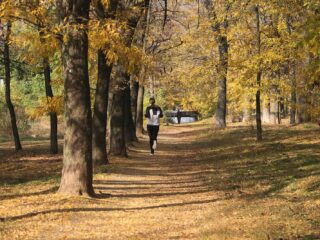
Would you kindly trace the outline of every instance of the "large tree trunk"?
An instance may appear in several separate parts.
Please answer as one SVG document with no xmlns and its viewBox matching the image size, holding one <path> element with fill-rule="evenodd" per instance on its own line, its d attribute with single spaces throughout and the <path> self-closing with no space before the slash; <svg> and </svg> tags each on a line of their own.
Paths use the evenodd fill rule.
<svg viewBox="0 0 320 240">
<path fill-rule="evenodd" d="M 257 74 L 256 81 L 256 83 L 258 88 L 256 94 L 256 137 L 257 141 L 261 141 L 262 139 L 262 133 L 261 114 L 261 98 L 260 100 L 261 92 L 261 80 L 262 72 L 260 69 Z M 257 45 L 258 53 L 260 56 L 261 48 L 261 42 L 260 23 L 260 17 L 259 8 L 257 5 L 255 8 L 256 17 L 256 21 L 257 41 Z"/>
<path fill-rule="evenodd" d="M 114 75 L 113 73 L 114 78 L 112 80 L 114 84 L 113 96 L 112 103 L 112 109 L 110 113 L 110 148 L 109 152 L 111 155 L 122 156 L 127 156 L 126 145 L 125 122 L 125 106 L 126 102 L 125 97 L 125 92 L 127 75 L 125 69 L 119 62 L 114 68 Z"/>
<path fill-rule="evenodd" d="M 109 154 L 119 156 L 127 156 L 125 137 L 125 131 L 124 133 L 125 128 L 124 123 L 125 125 L 124 116 L 124 103 L 125 105 L 124 96 L 124 92 L 120 90 L 121 91 L 114 92 L 113 95 L 113 104 L 111 116 L 110 121 L 110 147 Z"/>
<path fill-rule="evenodd" d="M 120 59 L 115 67 L 115 72 L 113 80 L 115 84 L 115 88 L 113 94 L 113 105 L 111 114 L 110 119 L 111 130 L 110 131 L 110 154 L 117 155 L 122 155 L 127 156 L 126 145 L 126 136 L 125 132 L 128 132 L 126 125 L 131 127 L 130 131 L 135 131 L 134 127 L 133 129 L 134 124 L 126 124 L 128 120 L 132 120 L 130 98 L 130 94 L 129 81 L 128 74 L 125 67 L 126 65 L 124 59 Z M 133 41 L 135 30 L 145 8 L 135 8 L 139 10 L 132 13 L 127 21 L 129 27 L 125 33 L 124 31 L 123 38 L 125 43 L 128 47 L 133 44 Z M 133 2 L 127 2 L 125 5 L 128 7 L 132 6 Z M 126 122 L 126 117 L 128 117 Z"/>
<path fill-rule="evenodd" d="M 57 154 L 58 152 L 58 121 L 56 112 L 51 111 L 49 114 L 50 114 L 50 153 L 53 154 Z M 44 75 L 45 85 L 46 96 L 51 98 L 53 97 L 53 93 L 51 85 L 51 71 L 48 57 L 44 57 L 43 62 Z"/>
<path fill-rule="evenodd" d="M 144 92 L 144 88 L 143 84 L 140 83 L 139 86 L 137 101 L 137 105 L 136 120 L 136 133 L 140 135 L 142 135 L 144 133 L 143 128 L 143 108 Z"/>
<path fill-rule="evenodd" d="M 11 85 L 10 87 L 11 81 L 11 75 L 10 56 L 9 43 L 9 39 L 11 32 L 11 23 L 7 21 L 7 28 L 6 35 L 4 41 L 4 55 L 5 75 L 5 96 L 6 102 L 10 115 L 12 131 L 13 136 L 15 145 L 15 148 L 17 151 L 22 149 L 17 124 L 15 111 L 11 99 Z"/>
<path fill-rule="evenodd" d="M 75 195 L 94 195 L 92 183 L 92 121 L 90 101 L 90 91 L 88 71 L 88 38 L 86 29 L 89 16 L 89 9 L 90 1 L 79 0 L 77 1 L 63 1 L 63 5 L 65 28 L 65 37 L 66 41 L 63 42 L 62 49 L 64 82 L 65 126 L 63 167 L 59 193 Z"/>
<path fill-rule="evenodd" d="M 111 74 L 112 66 L 107 64 L 106 60 L 106 56 L 100 49 L 98 52 L 98 80 L 97 80 L 95 97 L 94 110 L 92 126 L 93 126 L 92 139 L 92 152 L 93 162 L 97 164 L 104 164 L 108 163 L 106 148 L 106 135 L 107 117 L 108 97 L 110 78 Z"/>
</svg>

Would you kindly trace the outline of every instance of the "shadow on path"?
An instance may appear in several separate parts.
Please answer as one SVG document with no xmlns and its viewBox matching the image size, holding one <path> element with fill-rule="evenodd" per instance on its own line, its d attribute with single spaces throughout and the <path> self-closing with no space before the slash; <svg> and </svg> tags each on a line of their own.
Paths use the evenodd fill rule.
<svg viewBox="0 0 320 240">
<path fill-rule="evenodd" d="M 0 218 L 0 222 L 11 221 L 27 218 L 33 217 L 39 215 L 54 213 L 59 213 L 80 212 L 96 212 L 117 211 L 137 211 L 153 209 L 164 208 L 183 206 L 198 204 L 204 204 L 213 203 L 218 201 L 222 199 L 210 199 L 208 200 L 204 200 L 194 201 L 175 203 L 166 204 L 162 204 L 158 205 L 141 207 L 123 208 L 77 208 L 59 209 L 55 209 L 36 212 L 33 212 L 21 215 L 10 217 L 4 218 Z"/>
</svg>

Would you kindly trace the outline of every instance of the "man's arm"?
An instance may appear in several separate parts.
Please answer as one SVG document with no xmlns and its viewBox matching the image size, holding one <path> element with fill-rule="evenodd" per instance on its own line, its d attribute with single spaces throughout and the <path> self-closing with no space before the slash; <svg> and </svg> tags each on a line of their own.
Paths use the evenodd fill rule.
<svg viewBox="0 0 320 240">
<path fill-rule="evenodd" d="M 146 118 L 150 118 L 150 113 L 149 109 L 151 108 L 147 107 L 146 109 L 145 116 Z"/>
</svg>

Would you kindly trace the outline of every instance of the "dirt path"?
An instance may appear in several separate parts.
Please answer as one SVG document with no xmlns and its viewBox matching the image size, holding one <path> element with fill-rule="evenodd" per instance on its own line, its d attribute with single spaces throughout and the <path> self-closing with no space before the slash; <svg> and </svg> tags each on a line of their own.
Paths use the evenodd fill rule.
<svg viewBox="0 0 320 240">
<path fill-rule="evenodd" d="M 210 239 L 318 239 L 320 233 L 317 231 L 318 217 L 314 222 L 314 210 L 320 207 L 318 190 L 312 195 L 294 194 L 289 195 L 282 191 L 291 185 L 286 179 L 287 175 L 302 173 L 283 172 L 278 175 L 273 171 L 267 172 L 264 158 L 267 144 L 257 145 L 251 137 L 252 134 L 248 128 L 217 131 L 210 130 L 208 125 L 197 124 L 180 127 L 163 127 L 159 139 L 158 150 L 155 156 L 149 156 L 146 137 L 142 138 L 140 143 L 130 147 L 130 157 L 126 159 L 122 158 L 111 158 L 111 164 L 94 176 L 94 188 L 99 197 L 94 199 L 86 198 L 65 197 L 54 194 L 58 185 L 56 180 L 33 182 L 12 187 L 8 186 L 2 188 L 0 211 L 1 220 L 0 227 L 2 239 Z M 311 205 L 306 207 L 306 203 L 310 196 L 315 197 Z M 57 160 L 53 160 L 52 166 L 56 167 Z M 283 168 L 279 164 L 278 171 Z"/>
<path fill-rule="evenodd" d="M 109 235 L 110 239 L 114 238 L 153 239 L 183 239 L 200 237 L 198 231 L 205 219 L 204 210 L 212 208 L 217 201 L 224 197 L 211 190 L 208 184 L 210 180 L 211 171 L 207 164 L 198 163 L 195 157 L 201 150 L 192 148 L 195 140 L 195 135 L 208 130 L 200 126 L 195 128 L 186 127 L 166 128 L 160 133 L 158 148 L 155 156 L 149 156 L 146 137 L 140 144 L 130 149 L 130 159 L 117 159 L 114 168 L 109 169 L 111 174 L 97 177 L 95 184 L 96 191 L 104 194 L 111 194 L 110 205 L 121 210 L 110 220 L 115 224 Z"/>
</svg>

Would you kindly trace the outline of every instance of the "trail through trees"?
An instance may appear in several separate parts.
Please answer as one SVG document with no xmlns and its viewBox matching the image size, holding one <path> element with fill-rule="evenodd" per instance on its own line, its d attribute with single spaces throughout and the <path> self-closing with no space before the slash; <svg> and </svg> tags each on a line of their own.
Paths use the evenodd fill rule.
<svg viewBox="0 0 320 240">
<path fill-rule="evenodd" d="M 211 124 L 202 124 L 174 127 L 161 127 L 157 155 L 150 157 L 148 153 L 148 142 L 147 137 L 140 138 L 140 143 L 129 149 L 130 158 L 113 157 L 109 167 L 102 167 L 94 177 L 93 186 L 98 197 L 94 198 L 61 196 L 54 193 L 59 183 L 54 180 L 29 182 L 18 188 L 12 185 L 0 189 L 0 207 L 1 236 L 7 239 L 16 234 L 29 238 L 71 238 L 83 239 L 85 235 L 92 239 L 206 239 L 258 239 L 262 232 L 274 239 L 293 239 L 304 236 L 319 236 L 320 232 L 316 222 L 320 219 L 319 191 L 315 187 L 319 179 L 318 169 L 319 165 L 311 156 L 320 155 L 320 142 L 314 140 L 319 130 L 295 127 L 291 129 L 266 128 L 264 138 L 264 144 L 257 144 L 253 130 L 246 126 L 235 126 L 223 131 L 211 129 Z M 55 174 L 59 175 L 61 156 L 56 156 L 48 161 L 46 155 L 38 153 L 41 158 L 14 155 L 10 158 L 6 157 L 6 163 L 0 165 L 0 169 L 7 182 L 16 178 L 33 178 L 45 169 L 48 175 Z M 15 167 L 15 174 L 7 170 L 8 163 Z M 300 146 L 295 145 L 297 136 L 305 143 Z"/>
</svg>

